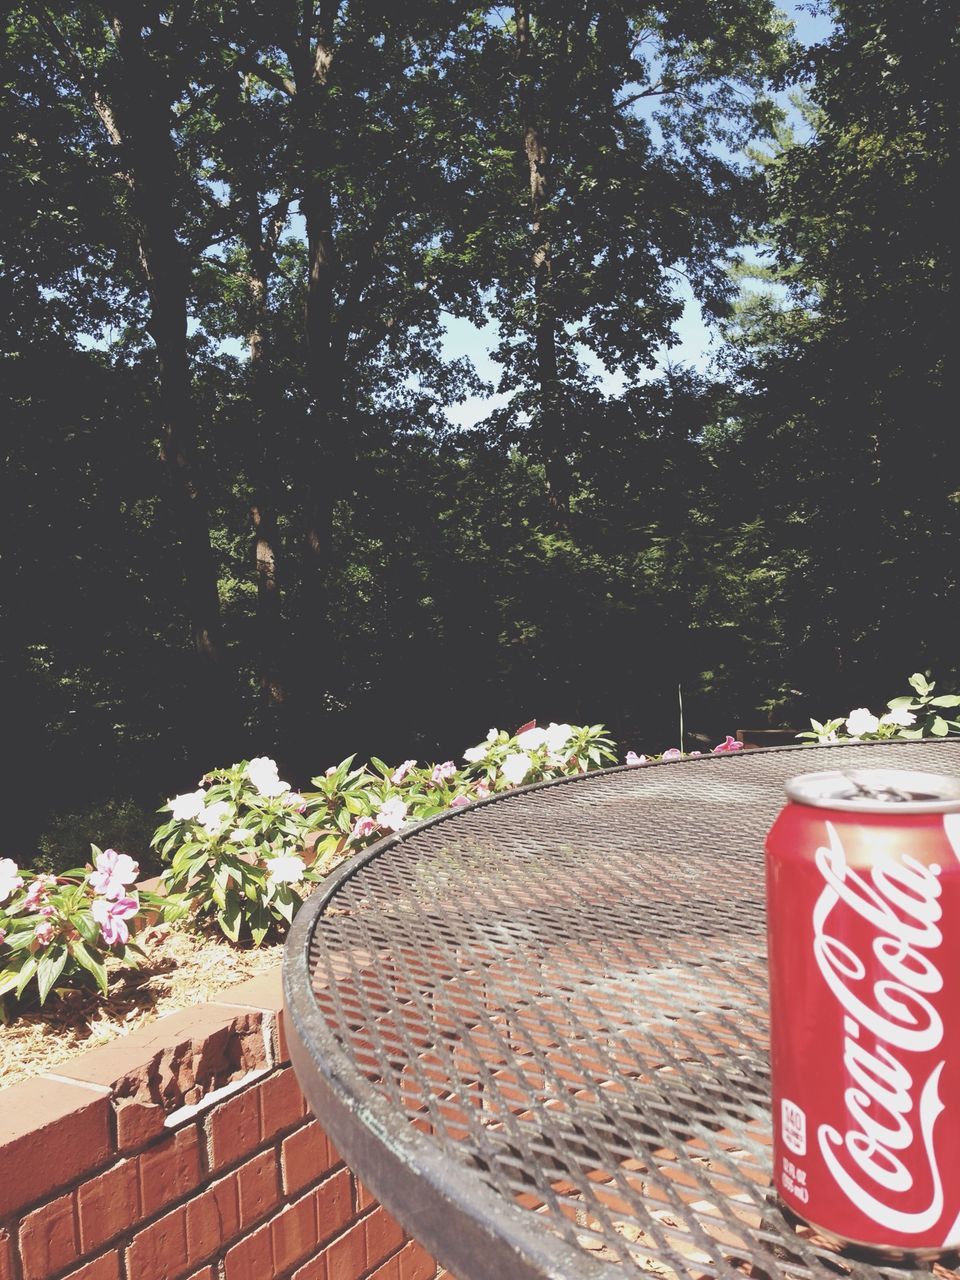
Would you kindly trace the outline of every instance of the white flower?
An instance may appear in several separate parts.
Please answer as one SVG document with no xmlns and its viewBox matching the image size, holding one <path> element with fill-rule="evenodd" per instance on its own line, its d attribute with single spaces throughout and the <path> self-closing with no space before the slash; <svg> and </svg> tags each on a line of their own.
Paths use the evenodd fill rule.
<svg viewBox="0 0 960 1280">
<path fill-rule="evenodd" d="M 4 902 L 12 893 L 22 887 L 23 880 L 19 873 L 19 866 L 11 859 L 3 857 L 0 861 L 0 902 Z"/>
<path fill-rule="evenodd" d="M 885 725 L 896 725 L 904 727 L 908 727 L 916 722 L 916 715 L 904 707 L 901 707 L 890 711 L 881 717 L 880 724 Z"/>
<path fill-rule="evenodd" d="M 206 807 L 198 818 L 199 825 L 211 836 L 218 835 L 227 821 L 235 816 L 233 805 L 226 801 L 218 801 Z"/>
<path fill-rule="evenodd" d="M 289 784 L 279 780 L 277 763 L 268 757 L 259 757 L 250 761 L 246 769 L 247 776 L 261 796 L 268 797 L 275 797 L 281 795 L 290 790 Z"/>
<path fill-rule="evenodd" d="M 251 841 L 255 838 L 255 833 L 250 829 L 246 829 L 238 827 L 229 833 L 228 839 L 232 842 L 240 844 Z"/>
<path fill-rule="evenodd" d="M 486 741 L 489 742 L 495 741 L 499 736 L 499 730 L 495 728 L 491 728 L 488 732 L 486 737 Z"/>
<path fill-rule="evenodd" d="M 532 763 L 530 757 L 523 753 L 514 753 L 505 758 L 502 765 L 502 775 L 512 787 L 518 785 L 523 781 L 530 769 Z"/>
<path fill-rule="evenodd" d="M 302 879 L 306 863 L 297 855 L 281 855 L 268 860 L 266 864 L 268 878 L 271 885 L 287 883 L 296 883 Z"/>
<path fill-rule="evenodd" d="M 176 821 L 191 821 L 196 819 L 204 809 L 206 794 L 204 790 L 200 789 L 194 792 L 181 794 L 175 797 L 169 802 L 172 808 L 172 818 Z"/>
<path fill-rule="evenodd" d="M 545 741 L 550 753 L 556 755 L 560 754 L 572 735 L 572 727 L 568 724 L 558 724 L 552 721 L 545 732 Z"/>
<path fill-rule="evenodd" d="M 538 749 L 547 742 L 548 736 L 546 731 L 535 726 L 517 735 L 517 744 L 526 751 L 533 751 Z"/>
<path fill-rule="evenodd" d="M 848 732 L 853 736 L 859 736 L 866 734 L 876 733 L 879 727 L 880 720 L 866 708 L 859 708 L 851 711 L 845 722 Z"/>
<path fill-rule="evenodd" d="M 408 806 L 398 797 L 394 797 L 384 803 L 374 819 L 378 826 L 385 830 L 396 832 L 400 830 L 404 824 Z"/>
<path fill-rule="evenodd" d="M 463 759 L 469 763 L 477 763 L 481 761 L 486 757 L 487 748 L 482 744 L 469 748 L 463 753 Z"/>
</svg>

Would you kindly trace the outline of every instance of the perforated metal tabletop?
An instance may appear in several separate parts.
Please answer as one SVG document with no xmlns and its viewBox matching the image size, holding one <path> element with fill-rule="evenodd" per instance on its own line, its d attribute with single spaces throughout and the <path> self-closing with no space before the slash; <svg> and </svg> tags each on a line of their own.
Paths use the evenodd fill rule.
<svg viewBox="0 0 960 1280">
<path fill-rule="evenodd" d="M 381 842 L 341 867 L 300 911 L 286 949 L 285 982 L 292 1061 L 311 1105 L 349 1164 L 392 1213 L 461 1280 L 622 1280 L 651 1274 L 673 1280 L 748 1276 L 763 1280 L 848 1276 L 858 1280 L 956 1275 L 957 1258 L 900 1266 L 840 1250 L 783 1214 L 771 1190 L 763 855 L 764 836 L 781 806 L 787 777 L 826 768 L 883 766 L 960 774 L 960 742 L 921 742 L 764 750 L 601 772 L 497 796 Z"/>
</svg>

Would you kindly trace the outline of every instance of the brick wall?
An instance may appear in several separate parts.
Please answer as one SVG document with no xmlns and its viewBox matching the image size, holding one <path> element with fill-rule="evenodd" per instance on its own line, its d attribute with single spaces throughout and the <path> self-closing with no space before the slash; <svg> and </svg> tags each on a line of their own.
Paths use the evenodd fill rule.
<svg viewBox="0 0 960 1280">
<path fill-rule="evenodd" d="M 283 1034 L 280 970 L 224 991 L 216 1001 L 167 1016 L 124 1038 L 81 1055 L 55 1071 L 0 1091 L 0 1280 L 434 1280 L 436 1263 L 376 1202 L 347 1167 L 307 1109 L 290 1067 Z"/>
</svg>

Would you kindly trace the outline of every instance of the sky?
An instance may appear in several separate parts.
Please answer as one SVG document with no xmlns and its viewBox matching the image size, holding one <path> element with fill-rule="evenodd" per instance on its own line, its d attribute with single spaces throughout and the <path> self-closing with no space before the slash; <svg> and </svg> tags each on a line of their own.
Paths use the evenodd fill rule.
<svg viewBox="0 0 960 1280">
<path fill-rule="evenodd" d="M 676 294 L 684 303 L 683 314 L 676 326 L 677 345 L 659 350 L 656 367 L 648 374 L 652 379 L 667 363 L 688 365 L 706 371 L 718 342 L 718 334 L 704 320 L 699 306 L 685 281 L 681 281 Z M 481 329 L 462 319 L 448 316 L 443 350 L 449 358 L 469 357 L 482 378 L 495 386 L 499 377 L 499 367 L 487 354 L 496 344 L 496 327 L 490 324 Z M 805 3 L 783 3 L 781 7 L 794 22 L 797 40 L 808 46 L 826 38 L 832 26 L 829 18 L 810 11 L 817 0 L 805 0 Z M 459 404 L 449 407 L 446 414 L 456 426 L 467 427 L 474 425 L 503 404 L 508 397 L 494 394 L 488 397 L 469 397 Z M 608 372 L 589 353 L 583 352 L 584 363 L 599 377 L 602 390 L 609 395 L 614 395 L 623 389 L 624 379 L 615 372 Z M 781 95 L 780 101 L 785 110 L 795 118 L 786 95 Z"/>
</svg>

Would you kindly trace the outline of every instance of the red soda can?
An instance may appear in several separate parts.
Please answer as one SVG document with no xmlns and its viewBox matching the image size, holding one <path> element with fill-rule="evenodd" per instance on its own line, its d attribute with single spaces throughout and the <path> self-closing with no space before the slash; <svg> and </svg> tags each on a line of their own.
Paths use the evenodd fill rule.
<svg viewBox="0 0 960 1280">
<path fill-rule="evenodd" d="M 860 769 L 806 774 L 787 782 L 788 801 L 768 835 L 766 850 L 775 1187 L 783 1204 L 827 1237 L 901 1256 L 927 1258 L 960 1247 L 960 778 L 896 770 Z"/>
</svg>

